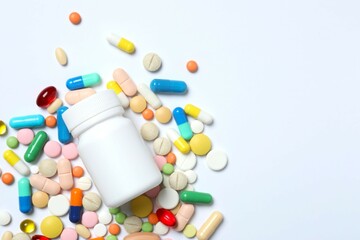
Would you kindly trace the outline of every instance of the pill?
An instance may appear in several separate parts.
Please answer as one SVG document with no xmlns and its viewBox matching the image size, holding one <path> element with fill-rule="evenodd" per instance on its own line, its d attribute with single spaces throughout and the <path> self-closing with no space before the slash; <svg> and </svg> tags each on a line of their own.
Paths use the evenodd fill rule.
<svg viewBox="0 0 360 240">
<path fill-rule="evenodd" d="M 178 127 L 180 134 L 185 140 L 189 140 L 192 138 L 193 134 L 189 123 L 184 111 L 181 107 L 178 107 L 173 110 L 173 116 Z"/>
<path fill-rule="evenodd" d="M 80 189 L 85 191 L 88 190 L 92 187 L 92 182 L 90 178 L 86 177 L 81 177 L 77 182 L 76 186 Z"/>
<path fill-rule="evenodd" d="M 12 239 L 13 240 L 30 240 L 30 238 L 28 234 L 24 233 L 18 233 L 14 235 Z"/>
<path fill-rule="evenodd" d="M 190 224 L 186 225 L 186 226 L 183 231 L 183 234 L 188 238 L 192 238 L 196 236 L 197 230 L 195 226 L 191 224 Z"/>
<path fill-rule="evenodd" d="M 180 200 L 186 203 L 201 204 L 210 204 L 212 201 L 212 196 L 208 193 L 201 192 L 189 191 L 188 191 L 185 190 L 180 193 Z"/>
<path fill-rule="evenodd" d="M 114 80 L 118 83 L 121 88 L 126 95 L 131 97 L 135 95 L 137 91 L 137 88 L 134 82 L 130 76 L 128 75 L 126 71 L 120 68 L 118 68 L 114 70 L 113 75 Z"/>
<path fill-rule="evenodd" d="M 150 89 L 155 93 L 168 93 L 183 94 L 187 92 L 187 84 L 183 81 L 173 80 L 157 79 L 153 79 L 150 83 Z"/>
<path fill-rule="evenodd" d="M 151 189 L 144 193 L 145 195 L 151 198 L 155 198 L 158 194 L 160 191 L 161 190 L 160 185 L 157 186 Z"/>
<path fill-rule="evenodd" d="M 78 238 L 78 234 L 75 229 L 71 228 L 65 228 L 62 232 L 60 236 L 60 239 L 63 240 L 77 240 Z"/>
<path fill-rule="evenodd" d="M 33 174 L 38 174 L 39 173 L 39 169 L 37 165 L 34 165 L 30 167 L 30 172 Z"/>
<path fill-rule="evenodd" d="M 228 158 L 225 152 L 221 151 L 222 150 L 213 149 L 207 154 L 206 159 L 207 166 L 211 169 L 215 171 L 218 171 L 223 169 L 226 167 L 228 160 Z"/>
<path fill-rule="evenodd" d="M 108 228 L 108 232 L 113 235 L 119 235 L 121 231 L 121 229 L 119 225 L 115 223 L 111 223 L 113 224 L 110 224 Z"/>
<path fill-rule="evenodd" d="M 96 73 L 92 73 L 84 75 L 74 77 L 69 79 L 66 81 L 66 85 L 69 90 L 75 90 L 89 87 L 94 86 L 100 84 L 101 80 L 100 75 Z"/>
<path fill-rule="evenodd" d="M 80 166 L 76 166 L 72 168 L 72 171 L 73 177 L 79 178 L 83 176 L 84 174 L 84 169 Z"/>
<path fill-rule="evenodd" d="M 64 121 L 62 116 L 65 111 L 69 109 L 67 108 L 69 107 L 63 106 L 59 108 L 57 112 L 57 116 L 58 134 L 58 139 L 61 143 L 65 144 L 69 143 L 72 139 L 72 137 Z"/>
<path fill-rule="evenodd" d="M 205 124 L 210 125 L 208 124 L 212 124 L 213 120 L 213 118 L 211 115 L 197 107 L 191 104 L 187 104 L 186 106 L 185 104 L 184 110 L 186 114 L 198 120 L 199 120 Z"/>
<path fill-rule="evenodd" d="M 142 125 L 140 131 L 142 138 L 147 141 L 151 141 L 157 138 L 159 134 L 159 129 L 155 124 L 151 122 L 147 122 Z"/>
<path fill-rule="evenodd" d="M 124 224 L 125 221 L 127 217 L 125 213 L 121 212 L 117 212 L 119 213 L 116 213 L 115 217 L 115 221 L 119 224 Z"/>
<path fill-rule="evenodd" d="M 89 211 L 85 211 L 82 215 L 81 219 L 81 223 L 86 227 L 89 228 L 93 228 L 98 222 L 98 218 L 96 212 Z"/>
<path fill-rule="evenodd" d="M 144 195 L 141 195 L 137 197 L 130 201 L 130 208 L 133 214 L 138 217 L 143 218 L 147 216 L 152 212 L 153 208 L 152 200 L 148 197 Z"/>
<path fill-rule="evenodd" d="M 117 236 L 113 235 L 108 235 L 106 238 L 106 240 L 118 240 Z"/>
<path fill-rule="evenodd" d="M 112 34 L 107 37 L 107 41 L 112 45 L 127 53 L 131 54 L 135 52 L 135 48 L 134 44 L 130 41 L 122 37 L 120 37 L 114 34 Z"/>
<path fill-rule="evenodd" d="M 43 235 L 44 235 L 49 238 L 57 238 L 61 233 L 63 229 L 63 224 L 60 218 L 56 216 L 48 216 L 43 219 L 40 225 L 40 229 Z"/>
<path fill-rule="evenodd" d="M 136 216 L 130 216 L 126 218 L 124 222 L 124 226 L 125 230 L 129 233 L 139 232 L 141 230 L 142 222 L 141 218 L 140 218 Z"/>
<path fill-rule="evenodd" d="M 154 112 L 150 109 L 149 108 L 145 109 L 142 113 L 142 115 L 144 119 L 149 121 L 153 119 L 154 117 Z"/>
<path fill-rule="evenodd" d="M 165 225 L 171 227 L 175 226 L 176 222 L 176 219 L 173 213 L 169 210 L 163 208 L 159 208 L 156 212 L 156 214 L 160 222 L 161 222 Z"/>
<path fill-rule="evenodd" d="M 188 170 L 183 173 L 186 175 L 186 176 L 188 180 L 188 183 L 192 183 L 196 182 L 197 178 L 197 175 L 195 171 L 191 170 Z"/>
<path fill-rule="evenodd" d="M 89 192 L 85 194 L 82 200 L 82 204 L 85 210 L 92 211 L 96 211 L 101 207 L 102 201 L 100 197 L 97 193 L 93 192 Z"/>
<path fill-rule="evenodd" d="M 55 55 L 56 59 L 60 65 L 65 66 L 66 66 L 68 61 L 67 56 L 65 52 L 62 48 L 59 47 L 55 49 Z"/>
<path fill-rule="evenodd" d="M 28 178 L 25 177 L 18 180 L 18 190 L 19 206 L 19 210 L 23 213 L 29 213 L 32 209 L 31 192 L 31 188 L 30 183 Z"/>
<path fill-rule="evenodd" d="M 11 173 L 5 172 L 7 173 L 3 173 L 1 177 L 3 183 L 7 185 L 11 185 L 14 181 L 14 177 Z"/>
<path fill-rule="evenodd" d="M 169 227 L 164 224 L 160 221 L 154 226 L 154 228 L 153 232 L 160 235 L 164 235 L 168 233 L 169 231 Z"/>
<path fill-rule="evenodd" d="M 164 124 L 169 122 L 172 118 L 172 114 L 170 109 L 164 106 L 163 106 L 159 108 L 155 111 L 155 117 L 160 123 L 164 123 Z"/>
<path fill-rule="evenodd" d="M 156 203 L 162 208 L 169 209 L 176 207 L 179 202 L 179 195 L 175 190 L 168 187 L 164 188 L 163 188 L 159 193 L 156 199 Z"/>
<path fill-rule="evenodd" d="M 176 155 L 172 152 L 171 152 L 166 156 L 166 160 L 168 164 L 169 163 L 173 165 L 176 163 Z"/>
<path fill-rule="evenodd" d="M 144 110 L 146 109 L 147 104 L 145 99 L 142 95 L 138 95 L 136 96 L 131 98 L 130 103 L 130 107 L 132 111 L 136 113 L 140 113 Z"/>
<path fill-rule="evenodd" d="M 30 170 L 29 168 L 20 158 L 14 151 L 10 150 L 6 150 L 3 154 L 3 158 L 19 173 L 24 176 L 26 176 L 30 174 Z"/>
<path fill-rule="evenodd" d="M 174 129 L 170 128 L 167 131 L 167 136 L 177 149 L 184 154 L 186 154 L 190 152 L 190 145 L 186 142 L 184 138 L 177 133 Z"/>
<path fill-rule="evenodd" d="M 198 71 L 198 66 L 197 62 L 193 60 L 189 60 L 186 65 L 186 67 L 189 72 L 194 73 Z"/>
<path fill-rule="evenodd" d="M 4 135 L 7 131 L 7 127 L 5 123 L 1 120 L 0 121 L 0 135 Z"/>
<path fill-rule="evenodd" d="M 19 142 L 17 138 L 13 136 L 9 136 L 6 140 L 6 143 L 8 147 L 13 149 L 18 147 L 19 143 Z"/>
<path fill-rule="evenodd" d="M 55 196 L 51 196 L 49 201 L 48 204 L 48 208 L 50 213 L 55 216 L 63 216 L 68 213 L 70 206 L 69 200 L 65 195 L 61 194 Z"/>
<path fill-rule="evenodd" d="M 75 227 L 76 232 L 80 235 L 79 236 L 85 239 L 86 239 L 90 238 L 91 234 L 90 230 L 83 225 L 81 224 L 77 224 Z"/>
<path fill-rule="evenodd" d="M 68 190 L 72 188 L 74 184 L 72 172 L 72 167 L 70 161 L 64 158 L 63 158 L 58 161 L 57 166 L 58 175 L 59 179 L 59 183 L 60 187 L 64 190 Z"/>
<path fill-rule="evenodd" d="M 154 150 L 157 155 L 167 155 L 171 150 L 171 145 L 172 145 L 168 138 L 162 137 L 160 137 L 156 139 L 155 140 L 153 143 L 153 148 Z"/>
<path fill-rule="evenodd" d="M 189 152 L 189 153 L 185 155 L 186 154 L 178 153 L 176 154 L 177 158 L 176 165 L 179 169 L 184 171 L 193 169 L 196 165 L 197 161 L 197 157 L 196 156 L 193 152 Z"/>
<path fill-rule="evenodd" d="M 42 115 L 38 114 L 34 115 L 30 115 L 15 117 L 11 118 L 9 123 L 11 127 L 15 129 L 30 128 L 43 127 L 45 123 L 45 119 Z"/>
<path fill-rule="evenodd" d="M 105 225 L 100 223 L 99 223 L 95 225 L 93 231 L 95 236 L 100 237 L 102 237 L 106 235 L 107 233 L 107 229 Z"/>
<path fill-rule="evenodd" d="M 12 219 L 10 214 L 6 211 L 2 210 L 0 210 L 0 226 L 4 226 L 8 225 L 11 221 L 11 219 Z"/>
<path fill-rule="evenodd" d="M 17 138 L 20 143 L 24 145 L 26 145 L 30 144 L 34 137 L 34 131 L 28 128 L 23 128 L 25 129 L 20 129 L 17 133 Z"/>
<path fill-rule="evenodd" d="M 112 89 L 117 95 L 120 101 L 123 108 L 127 108 L 128 107 L 130 102 L 128 98 L 123 91 L 119 85 L 116 81 L 109 81 L 106 86 L 107 86 L 107 89 Z"/>
<path fill-rule="evenodd" d="M 153 225 L 154 225 L 159 221 L 156 213 L 152 212 L 154 213 L 150 213 L 148 216 L 148 222 L 152 224 Z"/>
<path fill-rule="evenodd" d="M 75 143 L 69 143 L 65 145 L 63 145 L 62 150 L 62 154 L 65 158 L 69 160 L 73 160 L 77 158 L 78 157 L 78 153 L 77 146 Z"/>
<path fill-rule="evenodd" d="M 107 225 L 111 223 L 113 219 L 113 218 L 110 212 L 106 210 L 103 210 L 98 213 L 98 217 L 99 223 L 101 223 Z"/>
<path fill-rule="evenodd" d="M 142 239 L 151 240 L 160 240 L 160 236 L 154 233 L 144 232 L 136 232 L 138 233 L 133 233 L 128 235 L 124 237 L 124 240 L 144 240 Z"/>
<path fill-rule="evenodd" d="M 96 93 L 96 91 L 92 88 L 83 88 L 81 89 L 75 90 L 67 92 L 65 96 L 65 100 L 69 105 L 73 105 L 90 96 Z"/>
<path fill-rule="evenodd" d="M 49 157 L 54 158 L 58 157 L 61 153 L 61 145 L 56 141 L 51 140 L 47 142 L 44 147 L 44 153 Z"/>
<path fill-rule="evenodd" d="M 154 159 L 156 164 L 160 171 L 161 170 L 162 170 L 164 164 L 165 166 L 166 162 L 167 164 L 166 159 L 164 156 L 157 155 L 153 157 L 155 158 Z"/>
<path fill-rule="evenodd" d="M 223 219 L 223 214 L 218 211 L 214 211 L 210 216 L 203 224 L 197 232 L 196 237 L 200 240 L 208 240 L 212 236 L 215 231 L 219 226 Z"/>
<path fill-rule="evenodd" d="M 37 190 L 45 192 L 49 194 L 50 195 L 54 195 L 58 194 L 61 190 L 60 185 L 56 182 L 52 180 L 38 174 L 37 174 L 30 176 L 30 182 L 31 186 L 37 189 Z"/>
<path fill-rule="evenodd" d="M 42 161 L 41 159 L 39 166 L 39 170 L 40 174 L 44 176 L 49 178 L 54 176 L 56 174 L 57 170 L 57 163 L 52 159 L 43 159 Z"/>
<path fill-rule="evenodd" d="M 40 208 L 45 208 L 48 204 L 49 199 L 49 195 L 46 193 L 42 191 L 38 191 L 32 194 L 32 203 L 35 207 Z"/>
<path fill-rule="evenodd" d="M 110 207 L 109 210 L 110 213 L 115 215 L 116 214 L 120 212 L 120 208 L 118 207 L 112 207 L 114 208 Z"/>
<path fill-rule="evenodd" d="M 46 117 L 45 120 L 45 125 L 48 127 L 52 128 L 56 127 L 57 121 L 56 117 L 51 115 L 50 115 Z"/>
<path fill-rule="evenodd" d="M 160 100 L 154 92 L 144 83 L 139 83 L 141 84 L 138 84 L 137 88 L 140 94 L 144 97 L 146 101 L 152 108 L 157 109 L 161 107 L 162 105 L 161 101 Z"/>
<path fill-rule="evenodd" d="M 197 120 L 192 120 L 191 122 L 190 120 L 190 125 L 192 132 L 196 134 L 197 133 L 202 133 L 204 129 L 204 125 L 201 121 Z"/>
<path fill-rule="evenodd" d="M 24 232 L 25 233 L 30 234 L 34 232 L 35 232 L 36 228 L 35 222 L 30 219 L 27 219 L 23 220 L 20 224 L 20 230 Z"/>
<path fill-rule="evenodd" d="M 195 209 L 194 205 L 185 203 L 183 204 L 182 204 L 175 216 L 177 224 L 175 228 L 176 231 L 182 231 L 188 223 L 193 215 L 194 215 Z"/>
<path fill-rule="evenodd" d="M 13 235 L 12 232 L 8 231 L 5 231 L 2 236 L 1 240 L 12 240 L 13 239 Z"/>
<path fill-rule="evenodd" d="M 81 16 L 80 15 L 78 12 L 71 12 L 69 15 L 69 20 L 72 24 L 76 25 L 80 24 L 81 20 Z"/>
<path fill-rule="evenodd" d="M 72 223 L 76 223 L 80 222 L 82 213 L 82 203 L 83 193 L 81 189 L 77 188 L 73 188 L 71 191 L 70 196 L 70 206 L 69 219 Z"/>
<path fill-rule="evenodd" d="M 153 226 L 152 224 L 148 222 L 144 222 L 142 225 L 141 231 L 146 232 L 152 232 L 153 230 Z"/>
<path fill-rule="evenodd" d="M 47 133 L 43 131 L 40 131 L 36 133 L 34 138 L 28 147 L 24 155 L 24 160 L 28 162 L 32 162 L 36 160 L 40 155 L 42 152 L 45 145 L 49 138 L 48 137 Z"/>
<path fill-rule="evenodd" d="M 202 134 L 195 134 L 190 141 L 190 146 L 193 153 L 200 156 L 206 155 L 211 149 L 212 145 L 210 140 L 208 136 L 204 134 L 200 133 Z"/>
<path fill-rule="evenodd" d="M 161 58 L 155 53 L 149 53 L 145 55 L 143 59 L 143 65 L 145 69 L 151 72 L 155 72 L 159 70 L 162 64 Z"/>
<path fill-rule="evenodd" d="M 53 114 L 56 113 L 59 108 L 63 105 L 63 101 L 59 98 L 58 98 L 54 101 L 53 101 L 47 109 L 47 111 L 49 114 Z"/>
<path fill-rule="evenodd" d="M 36 102 L 37 106 L 42 108 L 46 108 L 53 102 L 54 102 L 57 96 L 57 89 L 53 86 L 48 86 L 39 93 L 37 97 Z"/>
<path fill-rule="evenodd" d="M 187 176 L 184 173 L 177 171 L 175 172 L 174 172 L 170 175 L 169 180 L 170 187 L 175 190 L 182 190 L 187 186 L 188 182 Z"/>
<path fill-rule="evenodd" d="M 163 169 L 161 169 L 164 174 L 169 175 L 173 173 L 174 171 L 174 167 L 173 165 L 169 163 L 165 163 L 162 168 Z"/>
</svg>

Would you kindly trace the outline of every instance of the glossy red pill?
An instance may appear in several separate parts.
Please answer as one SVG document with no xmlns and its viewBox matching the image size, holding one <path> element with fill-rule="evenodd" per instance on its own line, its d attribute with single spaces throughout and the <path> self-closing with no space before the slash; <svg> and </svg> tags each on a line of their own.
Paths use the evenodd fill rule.
<svg viewBox="0 0 360 240">
<path fill-rule="evenodd" d="M 51 240 L 51 239 L 41 235 L 35 235 L 30 239 L 35 240 Z"/>
<path fill-rule="evenodd" d="M 57 96 L 57 89 L 53 86 L 49 86 L 42 90 L 39 94 L 36 101 L 37 106 L 42 107 L 40 108 L 45 108 L 49 106 L 55 100 Z"/>
<path fill-rule="evenodd" d="M 175 226 L 176 222 L 176 219 L 173 213 L 169 210 L 163 208 L 159 208 L 156 212 L 156 214 L 159 220 L 160 221 L 165 225 L 171 227 Z"/>
</svg>

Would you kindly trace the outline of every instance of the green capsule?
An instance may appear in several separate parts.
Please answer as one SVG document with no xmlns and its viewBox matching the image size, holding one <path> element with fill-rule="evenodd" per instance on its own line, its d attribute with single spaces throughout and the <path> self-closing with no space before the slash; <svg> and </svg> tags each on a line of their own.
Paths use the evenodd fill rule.
<svg viewBox="0 0 360 240">
<path fill-rule="evenodd" d="M 189 203 L 197 204 L 199 203 L 210 204 L 212 201 L 212 196 L 208 193 L 199 192 L 191 191 L 182 191 L 180 194 L 180 198 L 182 202 Z"/>
<path fill-rule="evenodd" d="M 46 132 L 42 131 L 39 131 L 35 136 L 34 138 L 28 147 L 24 155 L 24 160 L 28 162 L 32 162 L 36 160 L 40 155 L 42 151 L 44 146 L 48 140 L 48 136 Z"/>
</svg>

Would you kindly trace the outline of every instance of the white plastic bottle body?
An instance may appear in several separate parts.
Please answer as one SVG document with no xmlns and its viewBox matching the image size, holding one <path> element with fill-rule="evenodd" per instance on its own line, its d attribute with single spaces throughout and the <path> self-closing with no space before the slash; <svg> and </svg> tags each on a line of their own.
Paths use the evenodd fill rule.
<svg viewBox="0 0 360 240">
<path fill-rule="evenodd" d="M 153 160 L 150 150 L 145 144 L 141 138 L 135 126 L 130 120 L 119 115 L 104 120 L 94 125 L 82 133 L 79 137 L 78 150 L 85 166 L 93 180 L 104 202 L 107 207 L 118 207 L 156 186 L 161 183 L 162 177 Z"/>
</svg>

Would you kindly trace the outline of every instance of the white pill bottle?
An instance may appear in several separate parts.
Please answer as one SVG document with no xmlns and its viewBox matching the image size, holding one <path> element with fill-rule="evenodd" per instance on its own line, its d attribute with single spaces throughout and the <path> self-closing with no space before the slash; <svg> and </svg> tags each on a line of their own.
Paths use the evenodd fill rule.
<svg viewBox="0 0 360 240">
<path fill-rule="evenodd" d="M 104 90 L 96 93 L 75 104 L 63 113 L 63 118 L 69 130 L 74 138 L 78 137 L 78 151 L 81 158 L 104 202 L 107 207 L 118 207 L 147 191 L 160 184 L 162 180 L 162 176 L 154 161 L 149 148 L 145 145 L 132 121 L 123 116 L 124 111 L 118 98 L 113 90 Z"/>
</svg>

